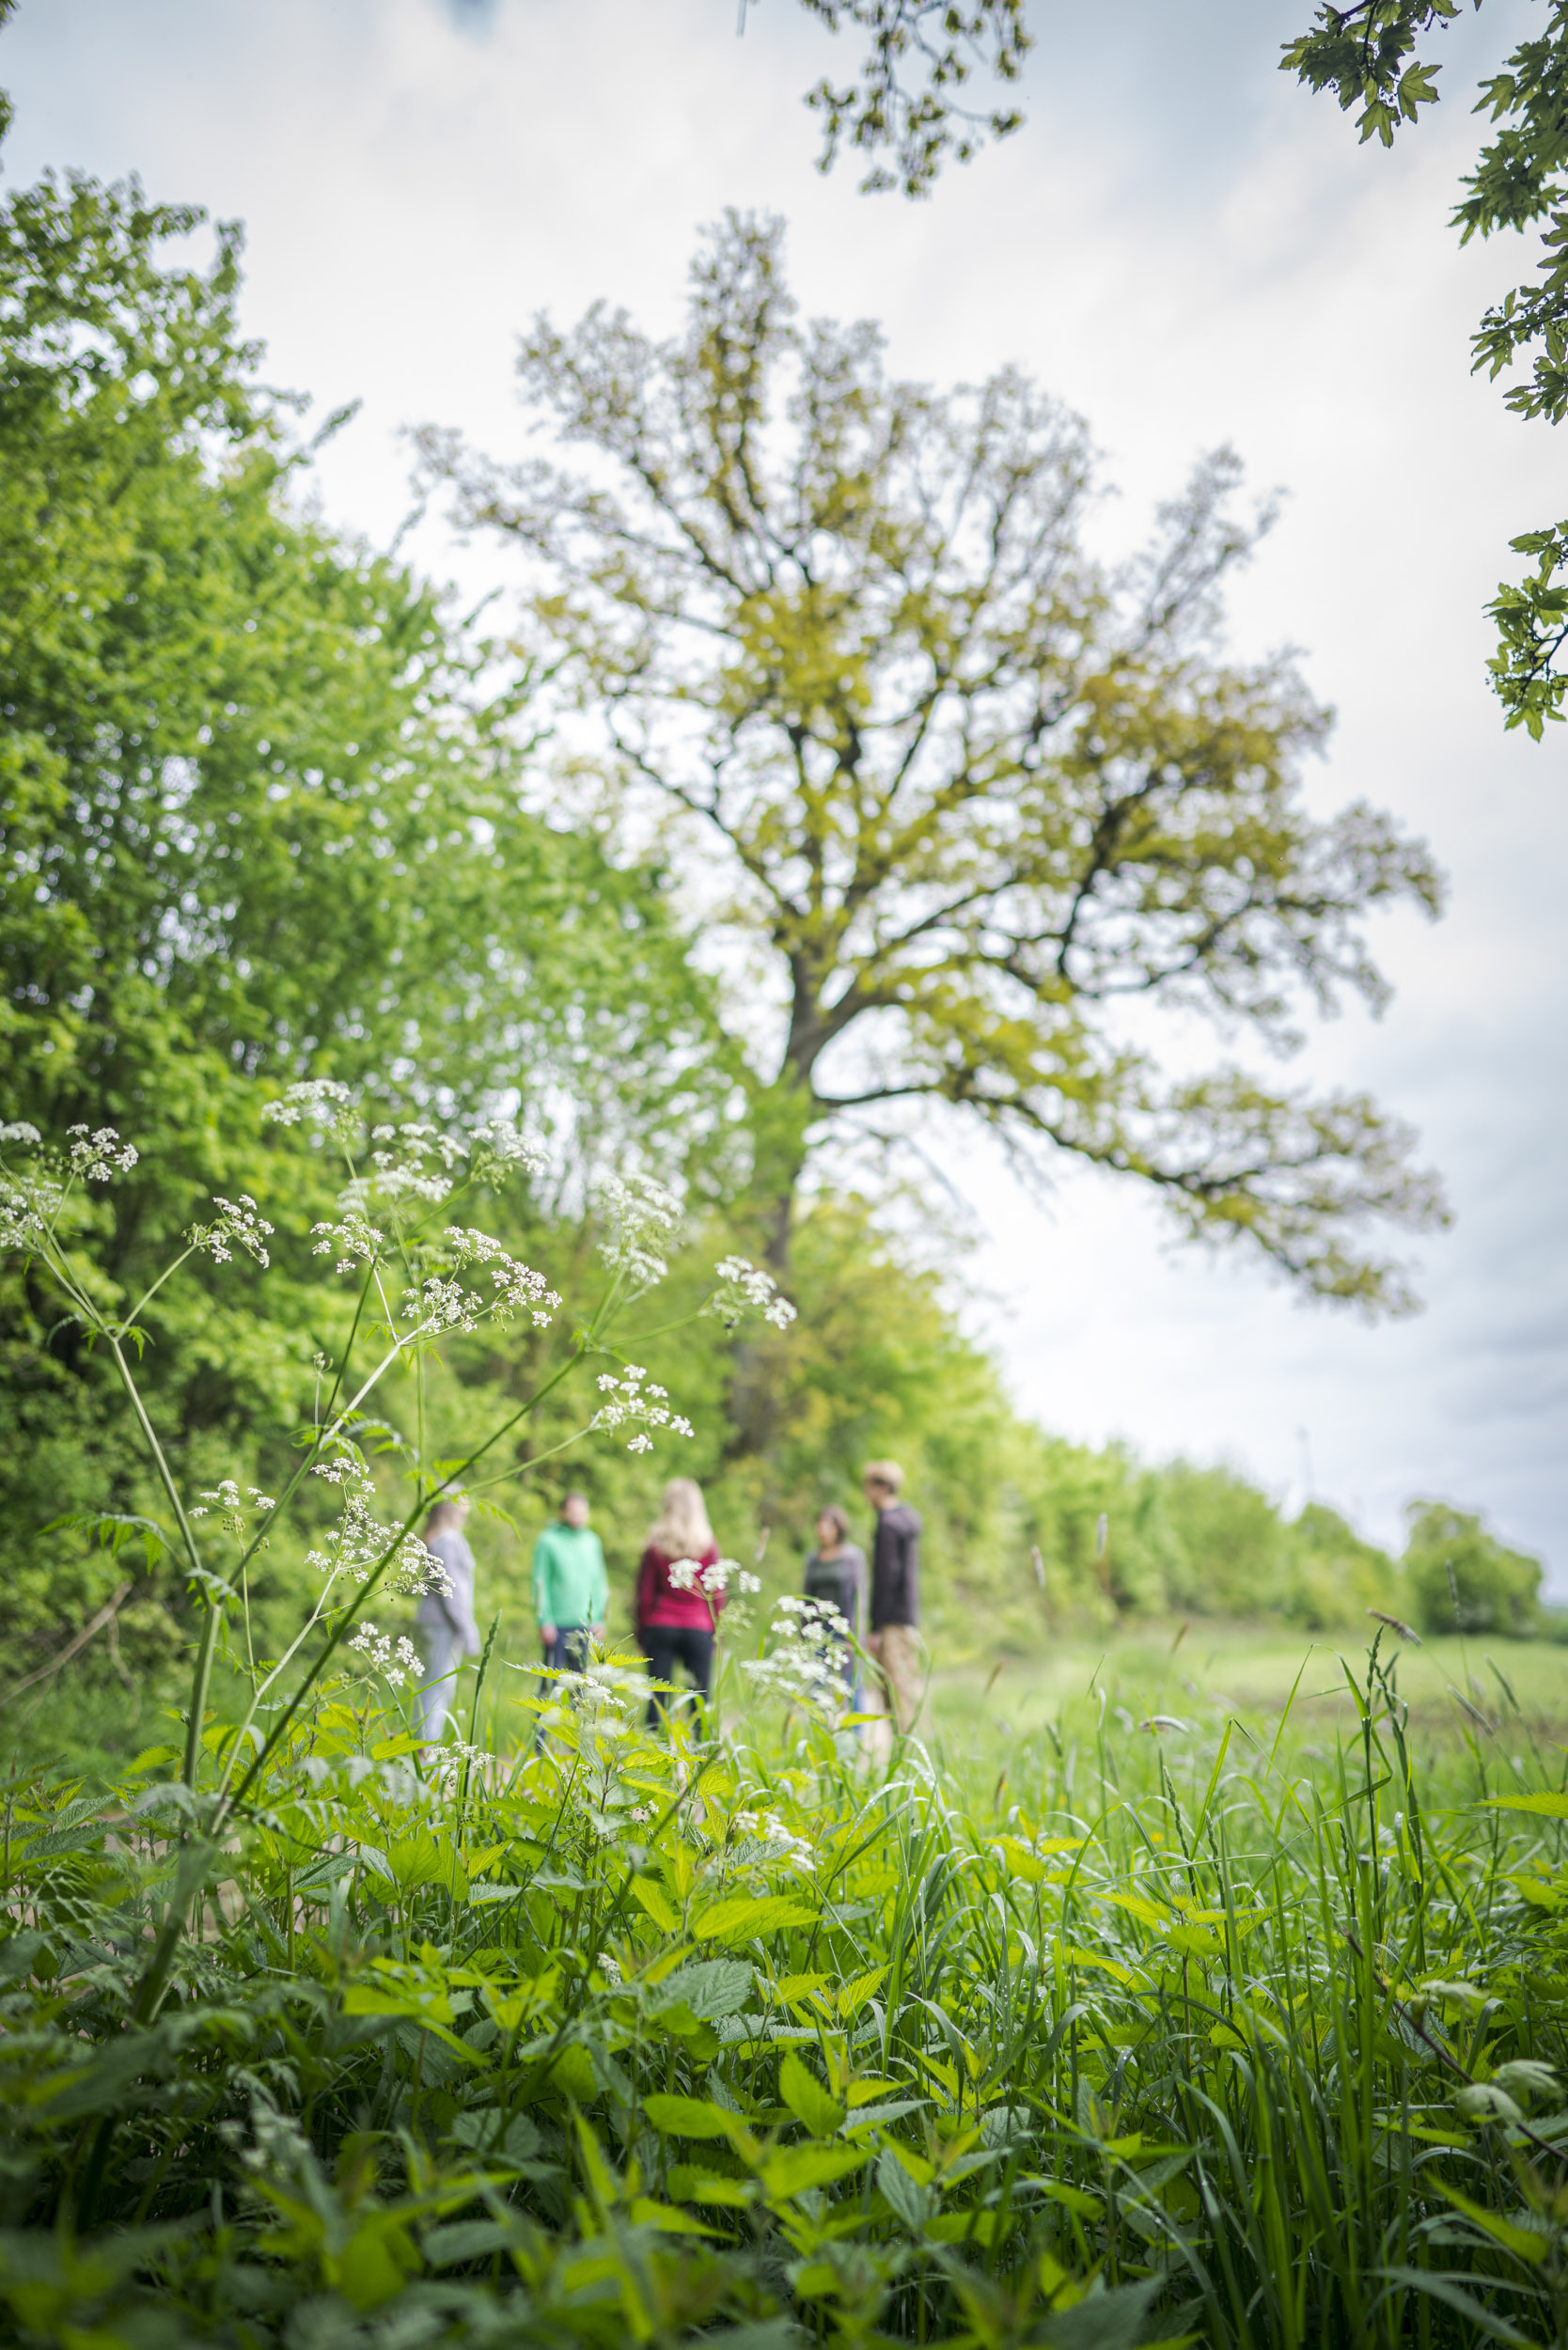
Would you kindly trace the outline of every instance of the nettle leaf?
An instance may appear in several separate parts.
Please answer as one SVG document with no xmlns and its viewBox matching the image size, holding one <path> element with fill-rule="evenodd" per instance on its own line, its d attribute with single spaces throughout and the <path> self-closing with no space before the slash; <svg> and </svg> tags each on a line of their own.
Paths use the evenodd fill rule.
<svg viewBox="0 0 1568 2350">
<path fill-rule="evenodd" d="M 656 2093 L 643 2098 L 643 2108 L 655 2128 L 663 2134 L 702 2139 L 729 2138 L 736 2118 L 710 2101 L 673 2093 Z"/>
<path fill-rule="evenodd" d="M 844 2107 L 838 2104 L 793 2052 L 785 2055 L 779 2070 L 779 2093 L 785 2105 L 815 2138 L 831 2138 L 844 2123 Z"/>
<path fill-rule="evenodd" d="M 747 1962 L 731 1959 L 694 1962 L 678 1968 L 660 1985 L 661 1997 L 656 2012 L 683 2004 L 698 2020 L 711 2022 L 740 2013 L 751 1995 L 755 1971 Z"/>
<path fill-rule="evenodd" d="M 745 1940 L 816 1922 L 816 1913 L 786 1895 L 752 1897 L 730 1897 L 708 1907 L 696 1921 L 691 1931 L 698 1941 L 726 1940 Z"/>
<path fill-rule="evenodd" d="M 931 2189 L 916 2181 L 892 2148 L 885 2148 L 878 2158 L 876 2171 L 877 2186 L 894 2214 L 911 2232 L 919 2233 L 938 2209 L 937 2199 Z"/>
<path fill-rule="evenodd" d="M 865 2151 L 811 2145 L 777 2149 L 766 2155 L 760 2167 L 760 2177 L 771 2201 L 789 2201 L 815 2187 L 829 2185 L 864 2167 L 870 2155 Z"/>
</svg>

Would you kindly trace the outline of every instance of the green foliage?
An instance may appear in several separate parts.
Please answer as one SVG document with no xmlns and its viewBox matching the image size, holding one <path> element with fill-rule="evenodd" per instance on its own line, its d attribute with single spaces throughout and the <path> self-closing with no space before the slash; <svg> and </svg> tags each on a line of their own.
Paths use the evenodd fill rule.
<svg viewBox="0 0 1568 2350">
<path fill-rule="evenodd" d="M 819 166 L 825 174 L 845 146 L 865 157 L 890 150 L 892 167 L 873 161 L 861 183 L 862 194 L 898 188 L 908 197 L 928 195 L 946 158 L 968 162 L 989 135 L 999 140 L 1019 128 L 1023 118 L 1014 108 L 996 106 L 983 115 L 959 102 L 977 63 L 985 64 L 1003 84 L 1017 81 L 1032 43 L 1021 0 L 801 0 L 808 12 L 837 33 L 847 24 L 870 35 L 857 80 L 840 86 L 824 76 L 808 95 L 807 103 L 823 120 L 823 146 Z M 923 78 L 910 87 L 907 78 L 911 61 Z"/>
<path fill-rule="evenodd" d="M 960 1762 L 909 1748 L 885 1781 L 808 1711 L 785 1746 L 763 1710 L 708 1749 L 645 1736 L 637 1687 L 601 1668 L 573 1701 L 544 1703 L 545 1747 L 527 1738 L 542 1700 L 486 1692 L 490 1749 L 425 1754 L 368 1675 L 321 1684 L 220 1844 L 190 1822 L 155 1748 L 103 1796 L 68 1778 L 13 1771 L 1 1798 L 0 2296 L 22 2342 L 277 2345 L 722 2343 L 747 2350 L 912 2342 L 1016 2350 L 1199 2340 L 1222 2350 L 1294 2342 L 1462 2350 L 1482 2339 L 1550 2343 L 1568 2316 L 1568 2212 L 1560 2189 L 1568 2019 L 1560 1967 L 1568 1802 L 1536 1751 L 1515 1777 L 1463 1743 L 1416 1745 L 1397 1681 L 1376 1652 L 1347 1682 L 1351 1731 L 1314 1764 L 1290 1724 L 1187 1700 L 1195 1722 L 1151 1731 L 1092 1706 Z M 156 2012 L 138 2006 L 139 1979 L 172 1897 L 190 1912 Z"/>
<path fill-rule="evenodd" d="M 390 1116 L 437 1102 L 446 1120 L 470 1120 L 503 1102 L 571 1137 L 578 1171 L 666 1118 L 718 1176 L 725 1152 L 713 1125 L 729 1082 L 712 1015 L 651 869 L 612 867 L 592 837 L 557 832 L 526 810 L 516 696 L 485 685 L 486 649 L 404 568 L 333 539 L 301 503 L 310 453 L 289 440 L 286 403 L 263 392 L 237 325 L 240 234 L 222 227 L 209 269 L 170 263 L 167 243 L 201 229 L 201 213 L 75 178 L 13 194 L 0 211 L 0 1118 L 60 1126 L 107 1118 L 137 1136 L 144 1164 L 96 1211 L 103 1280 L 134 1297 L 213 1192 L 269 1199 L 281 1277 L 265 1292 L 206 1281 L 155 1300 L 146 1323 L 145 1393 L 155 1422 L 197 1485 L 232 1473 L 269 1482 L 257 1431 L 289 1421 L 311 1387 L 310 1358 L 336 1323 L 306 1235 L 337 1190 L 331 1169 L 260 1123 L 268 1094 L 307 1073 L 377 1081 Z M 0 1300 L 0 1622 L 14 1643 L 86 1620 L 118 1581 L 106 1555 L 42 1527 L 104 1502 L 131 1513 L 151 1506 L 144 1461 L 125 1439 L 111 1372 L 26 1280 L 8 1277 Z"/>
<path fill-rule="evenodd" d="M 1288 665 L 1227 666 L 1213 654 L 1218 589 L 1257 537 L 1228 511 L 1239 469 L 1226 451 L 1206 462 L 1129 576 L 1112 576 L 1082 542 L 1091 474 L 1083 426 L 1013 371 L 949 397 L 886 378 L 873 325 L 798 324 L 781 272 L 779 226 L 731 216 L 696 260 L 687 331 L 663 346 L 598 307 L 567 335 L 541 321 L 523 347 L 522 377 L 534 406 L 600 461 L 590 477 L 534 462 L 510 472 L 466 456 L 448 435 L 423 436 L 431 471 L 455 483 L 464 523 L 505 532 L 531 563 L 535 642 L 627 791 L 650 796 L 726 899 L 716 909 L 753 957 L 763 947 L 785 1010 L 779 1051 L 759 1036 L 750 997 L 735 1022 L 768 1070 L 750 1078 L 756 1206 L 775 1269 L 785 1264 L 793 1196 L 813 1146 L 906 1135 L 910 1106 L 941 1103 L 990 1125 L 1027 1160 L 1062 1150 L 1151 1184 L 1189 1236 L 1250 1248 L 1311 1293 L 1394 1310 L 1411 1303 L 1397 1266 L 1364 1251 L 1357 1231 L 1369 1216 L 1428 1225 L 1444 1214 L 1435 1183 L 1408 1166 L 1409 1136 L 1362 1098 L 1281 1092 L 1233 1068 L 1176 1079 L 1125 1042 L 1124 997 L 1290 1047 L 1297 989 L 1325 1007 L 1344 989 L 1383 1000 L 1360 925 L 1372 907 L 1407 899 L 1435 913 L 1440 885 L 1426 851 L 1365 805 L 1320 823 L 1302 803 L 1298 766 L 1327 723 Z"/>
<path fill-rule="evenodd" d="M 1492 125 L 1453 216 L 1462 240 L 1541 226 L 1542 257 L 1537 279 L 1511 290 L 1486 311 L 1473 337 L 1474 367 L 1494 380 L 1524 359 L 1530 370 L 1507 387 L 1504 403 L 1516 414 L 1558 423 L 1568 411 L 1568 111 L 1562 97 L 1568 75 L 1568 0 L 1552 0 L 1543 31 L 1516 46 L 1500 70 L 1482 79 L 1475 107 Z M 1360 133 L 1390 146 L 1396 129 L 1437 99 L 1436 65 L 1414 56 L 1419 38 L 1462 15 L 1459 0 L 1362 0 L 1343 9 L 1323 0 L 1309 30 L 1286 46 L 1282 65 L 1315 89 L 1334 89 L 1343 109 L 1360 106 Z M 1498 624 L 1498 650 L 1489 665 L 1509 728 L 1522 725 L 1539 741 L 1548 721 L 1562 718 L 1568 671 L 1557 666 L 1568 634 L 1561 591 L 1551 585 L 1562 554 L 1564 526 L 1529 530 L 1509 541 L 1516 552 L 1539 557 L 1536 572 L 1501 586 L 1487 611 Z"/>
<path fill-rule="evenodd" d="M 1505 1637 L 1526 1637 L 1541 1628 L 1540 1589 L 1543 1570 L 1538 1559 L 1508 1549 L 1487 1531 L 1480 1518 L 1440 1503 L 1425 1502 L 1412 1505 L 1412 1524 L 1403 1563 L 1412 1596 L 1414 1620 L 1421 1630 L 1432 1633 L 1489 1633 Z"/>
</svg>

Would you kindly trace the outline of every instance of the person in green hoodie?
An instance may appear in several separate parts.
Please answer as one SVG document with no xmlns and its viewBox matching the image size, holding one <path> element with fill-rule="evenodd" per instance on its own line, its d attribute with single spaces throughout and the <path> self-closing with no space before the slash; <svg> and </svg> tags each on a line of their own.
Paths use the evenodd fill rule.
<svg viewBox="0 0 1568 2350">
<path fill-rule="evenodd" d="M 587 1496 L 573 1491 L 565 1496 L 558 1518 L 545 1527 L 537 1541 L 533 1559 L 534 1602 L 545 1666 L 555 1672 L 584 1670 L 591 1638 L 603 1636 L 609 1598 L 607 1575 L 600 1537 L 588 1527 L 589 1506 Z"/>
</svg>

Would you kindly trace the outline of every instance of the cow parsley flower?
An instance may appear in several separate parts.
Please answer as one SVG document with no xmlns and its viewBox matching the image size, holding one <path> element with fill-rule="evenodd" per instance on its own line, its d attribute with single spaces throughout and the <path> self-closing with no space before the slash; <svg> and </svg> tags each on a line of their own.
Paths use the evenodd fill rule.
<svg viewBox="0 0 1568 2350">
<path fill-rule="evenodd" d="M 106 1126 L 92 1132 L 84 1122 L 67 1129 L 71 1138 L 70 1164 L 71 1173 L 86 1181 L 107 1181 L 112 1175 L 128 1171 L 137 1163 L 138 1153 L 133 1145 L 121 1142 L 117 1130 Z"/>
<path fill-rule="evenodd" d="M 261 1216 L 254 1198 L 243 1193 L 235 1203 L 219 1195 L 213 1195 L 213 1203 L 220 1213 L 211 1225 L 194 1227 L 190 1236 L 194 1247 L 211 1254 L 219 1263 L 230 1261 L 235 1246 L 244 1248 L 265 1269 L 271 1262 L 264 1240 L 272 1235 L 274 1228 Z"/>
<path fill-rule="evenodd" d="M 597 1382 L 603 1400 L 589 1426 L 596 1430 L 615 1430 L 631 1425 L 638 1431 L 629 1440 L 627 1449 L 639 1452 L 651 1449 L 651 1440 L 645 1431 L 656 1427 L 689 1438 L 695 1434 L 689 1419 L 670 1410 L 666 1388 L 649 1381 L 645 1368 L 629 1364 L 621 1376 L 609 1372 L 600 1374 Z"/>
<path fill-rule="evenodd" d="M 496 1320 L 504 1322 L 523 1313 L 528 1315 L 537 1327 L 546 1327 L 561 1302 L 559 1294 L 549 1288 L 543 1277 L 510 1255 L 499 1241 L 478 1230 L 456 1228 L 443 1236 L 441 1246 L 456 1266 L 483 1266 L 496 1292 L 489 1310 Z"/>
<path fill-rule="evenodd" d="M 612 1270 L 627 1275 L 638 1288 L 649 1288 L 665 1278 L 668 1267 L 665 1252 L 677 1230 L 680 1219 L 679 1203 L 672 1192 L 652 1178 L 638 1175 L 628 1179 L 611 1176 L 600 1185 L 597 1203 L 608 1231 L 599 1252 Z"/>
<path fill-rule="evenodd" d="M 745 1571 L 733 1559 L 722 1558 L 704 1566 L 698 1560 L 688 1558 L 672 1562 L 668 1578 L 673 1588 L 683 1590 L 697 1590 L 714 1595 L 725 1593 L 733 1579 L 742 1591 L 758 1591 L 760 1588 L 760 1579 Z"/>
<path fill-rule="evenodd" d="M 516 1168 L 528 1175 L 536 1175 L 543 1171 L 548 1163 L 545 1152 L 539 1144 L 500 1120 L 493 1120 L 475 1129 L 473 1143 L 477 1172 L 487 1173 L 505 1168 Z"/>
<path fill-rule="evenodd" d="M 261 1515 L 276 1508 L 275 1500 L 255 1488 L 247 1488 L 243 1497 L 237 1480 L 227 1479 L 216 1489 L 200 1489 L 200 1500 L 186 1512 L 193 1519 L 206 1517 L 216 1510 L 226 1529 L 236 1542 L 243 1542 L 247 1533 L 245 1513 L 247 1507 Z"/>
<path fill-rule="evenodd" d="M 352 1211 L 339 1223 L 319 1222 L 312 1227 L 313 1254 L 320 1256 L 341 1252 L 335 1269 L 340 1274 L 352 1272 L 357 1263 L 374 1264 L 385 1244 L 385 1235 L 381 1230 L 370 1225 L 359 1212 Z"/>
<path fill-rule="evenodd" d="M 322 1123 L 337 1140 L 347 1145 L 359 1132 L 359 1119 L 350 1089 L 337 1080 L 321 1079 L 294 1082 L 280 1098 L 262 1106 L 262 1120 L 291 1128 L 311 1118 Z"/>
<path fill-rule="evenodd" d="M 61 1186 L 45 1177 L 36 1176 L 24 1179 L 0 1178 L 0 1247 L 32 1253 L 47 1246 L 63 1201 Z"/>
<path fill-rule="evenodd" d="M 383 1635 L 375 1625 L 368 1622 L 361 1625 L 346 1645 L 350 1650 L 365 1657 L 370 1668 L 381 1673 L 392 1686 L 399 1687 L 422 1672 L 422 1661 L 413 1642 L 405 1637 Z"/>
<path fill-rule="evenodd" d="M 796 1319 L 796 1308 L 780 1294 L 772 1275 L 739 1257 L 727 1257 L 713 1268 L 718 1286 L 703 1309 L 718 1318 L 730 1330 L 742 1322 L 757 1315 L 783 1330 Z"/>
</svg>

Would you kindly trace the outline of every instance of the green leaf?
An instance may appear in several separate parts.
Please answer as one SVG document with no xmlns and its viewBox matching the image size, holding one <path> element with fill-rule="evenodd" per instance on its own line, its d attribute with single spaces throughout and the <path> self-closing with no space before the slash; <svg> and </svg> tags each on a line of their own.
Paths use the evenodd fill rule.
<svg viewBox="0 0 1568 2350">
<path fill-rule="evenodd" d="M 693 1925 L 694 1937 L 699 1941 L 745 1940 L 816 1922 L 816 1913 L 787 1896 L 734 1897 L 722 1900 L 706 1909 Z"/>
<path fill-rule="evenodd" d="M 660 1930 L 666 1934 L 674 1934 L 680 1931 L 680 1919 L 662 1886 L 649 1878 L 640 1875 L 633 1878 L 631 1889 L 634 1899 Z"/>
<path fill-rule="evenodd" d="M 788 2201 L 816 2186 L 828 2185 L 862 2168 L 870 2156 L 864 2151 L 812 2145 L 776 2149 L 767 2154 L 760 2167 L 760 2177 L 771 2201 Z"/>
<path fill-rule="evenodd" d="M 785 2055 L 779 2071 L 779 2093 L 785 2105 L 816 2138 L 832 2138 L 844 2121 L 844 2108 L 839 2105 L 792 2051 Z"/>
<path fill-rule="evenodd" d="M 1551 2248 L 1546 2233 L 1521 2227 L 1499 2215 L 1488 2212 L 1440 2177 L 1432 2182 L 1447 2200 L 1502 2248 L 1531 2265 L 1538 2265 L 1545 2260 Z"/>
<path fill-rule="evenodd" d="M 677 2094 L 656 2093 L 643 2098 L 643 2108 L 651 2123 L 662 2134 L 704 2139 L 729 2137 L 735 2117 L 710 2101 Z"/>
</svg>

